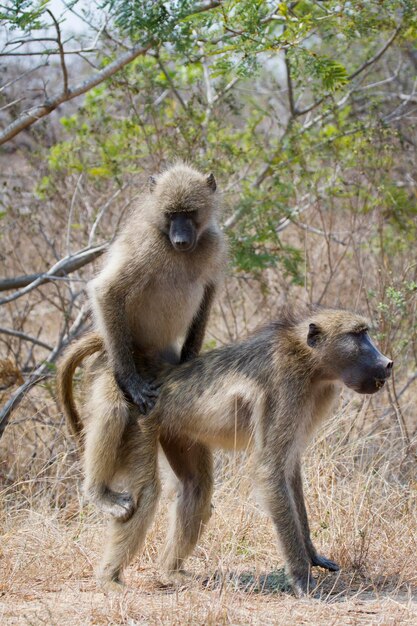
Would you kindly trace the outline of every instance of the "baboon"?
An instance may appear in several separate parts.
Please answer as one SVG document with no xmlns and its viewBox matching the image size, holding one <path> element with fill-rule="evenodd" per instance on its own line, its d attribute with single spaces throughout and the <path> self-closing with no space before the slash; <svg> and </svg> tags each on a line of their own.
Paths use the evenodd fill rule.
<svg viewBox="0 0 417 626">
<path fill-rule="evenodd" d="M 172 465 L 182 483 L 162 560 L 164 566 L 170 573 L 181 570 L 185 558 L 190 554 L 210 516 L 213 479 L 212 448 L 252 448 L 255 456 L 256 480 L 282 546 L 290 578 L 296 595 L 306 594 L 315 587 L 310 567 L 319 566 L 335 572 L 339 569 L 337 564 L 318 553 L 311 540 L 301 478 L 301 456 L 315 428 L 330 412 L 339 381 L 360 394 L 371 394 L 381 389 L 390 374 L 394 363 L 378 351 L 369 337 L 367 322 L 362 316 L 342 310 L 321 309 L 298 316 L 289 314 L 261 329 L 245 340 L 211 351 L 176 367 L 164 365 L 160 371 L 163 382 L 155 408 L 144 429 L 131 419 L 119 461 L 129 479 L 131 492 L 136 490 L 137 508 L 129 521 L 112 520 L 100 573 L 102 580 L 112 583 L 119 582 L 122 569 L 141 547 L 159 496 L 157 461 L 158 435 L 169 441 L 184 437 L 194 444 L 190 449 L 178 449 L 177 463 Z M 118 391 L 104 352 L 95 360 L 92 375 L 97 376 L 97 401 L 115 403 Z M 71 381 L 67 378 L 68 396 L 72 394 Z"/>
<path fill-rule="evenodd" d="M 226 256 L 225 240 L 217 224 L 218 204 L 214 175 L 205 176 L 184 163 L 178 163 L 156 177 L 151 177 L 149 192 L 144 194 L 112 245 L 103 268 L 89 286 L 93 312 L 97 330 L 70 347 L 58 369 L 58 391 L 64 410 L 67 405 L 62 374 L 75 351 L 92 353 L 105 347 L 110 369 L 106 374 L 106 389 L 112 388 L 115 393 L 102 392 L 103 386 L 98 379 L 92 379 L 92 387 L 85 411 L 92 416 L 86 431 L 85 450 L 85 490 L 91 500 L 104 511 L 122 519 L 129 517 L 134 510 L 135 500 L 130 493 L 114 491 L 111 486 L 116 478 L 120 445 L 124 447 L 129 420 L 147 415 L 154 405 L 158 394 L 157 386 L 135 359 L 135 355 L 148 361 L 163 360 L 173 364 L 186 361 L 199 354 L 214 294 L 225 270 Z M 81 432 L 81 423 L 73 405 L 69 415 L 71 428 L 77 435 Z M 170 444 L 166 451 L 168 457 L 172 453 Z"/>
</svg>

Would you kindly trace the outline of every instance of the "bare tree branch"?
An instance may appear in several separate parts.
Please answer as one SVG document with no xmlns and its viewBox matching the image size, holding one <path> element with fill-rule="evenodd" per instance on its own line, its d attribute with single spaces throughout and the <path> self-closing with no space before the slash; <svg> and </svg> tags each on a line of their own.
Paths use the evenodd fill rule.
<svg viewBox="0 0 417 626">
<path fill-rule="evenodd" d="M 5 143 L 30 126 L 56 109 L 61 104 L 82 95 L 108 78 L 112 76 L 122 68 L 138 57 L 145 54 L 151 48 L 152 44 L 145 46 L 140 45 L 135 46 L 108 65 L 93 76 L 84 81 L 72 89 L 62 91 L 54 96 L 50 99 L 45 100 L 43 104 L 34 107 L 28 111 L 23 113 L 13 122 L 6 127 L 0 134 L 0 145 Z"/>
<path fill-rule="evenodd" d="M 121 193 L 127 188 L 127 182 L 121 188 L 117 189 L 115 193 L 105 202 L 98 212 L 90 231 L 88 242 L 88 246 L 92 246 L 97 229 L 100 222 L 103 216 L 116 198 Z M 130 198 L 125 204 L 120 211 L 120 215 L 123 215 L 128 206 L 133 202 L 134 198 Z"/>
<path fill-rule="evenodd" d="M 42 284 L 54 280 L 55 277 L 61 277 L 71 273 L 90 263 L 103 254 L 106 250 L 108 246 L 107 242 L 93 246 L 87 247 L 72 255 L 67 256 L 60 260 L 46 273 L 35 274 L 0 280 L 0 291 L 4 291 L 23 287 L 20 290 L 1 300 L 0 305 L 13 301 L 31 291 Z"/>
<path fill-rule="evenodd" d="M 403 24 L 400 24 L 395 30 L 392 35 L 388 40 L 376 54 L 370 59 L 365 62 L 358 68 L 347 77 L 347 81 L 351 81 L 364 71 L 366 69 L 378 61 L 392 44 L 401 30 Z M 310 112 L 317 107 L 329 96 L 327 95 L 320 98 L 314 102 L 310 105 L 303 109 L 295 111 L 295 115 L 299 116 L 304 115 Z"/>
<path fill-rule="evenodd" d="M 370 66 L 377 62 L 391 45 L 394 41 L 402 28 L 402 24 L 400 24 L 395 30 L 392 35 L 388 40 L 382 47 L 372 58 L 365 62 L 356 70 L 348 76 L 348 80 L 350 81 L 361 73 Z"/>
<path fill-rule="evenodd" d="M 297 113 L 294 101 L 294 97 L 292 81 L 291 72 L 291 68 L 288 56 L 288 50 L 284 50 L 284 56 L 287 76 L 288 96 L 289 103 L 291 115 L 294 117 Z"/>
<path fill-rule="evenodd" d="M 165 67 L 162 62 L 160 58 L 159 54 L 156 54 L 156 58 L 159 66 L 164 75 L 167 80 L 174 95 L 184 110 L 187 110 L 187 106 L 180 93 L 176 88 L 174 83 Z"/>
<path fill-rule="evenodd" d="M 39 346 L 51 351 L 53 349 L 50 345 L 35 337 L 33 337 L 23 332 L 12 329 L 8 329 L 0 326 L 0 334 L 3 334 L 16 337 L 32 343 Z"/>
</svg>

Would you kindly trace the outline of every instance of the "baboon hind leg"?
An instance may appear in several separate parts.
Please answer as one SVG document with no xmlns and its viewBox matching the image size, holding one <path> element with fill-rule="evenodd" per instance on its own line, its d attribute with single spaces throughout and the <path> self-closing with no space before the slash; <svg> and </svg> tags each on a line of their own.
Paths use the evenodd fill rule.
<svg viewBox="0 0 417 626">
<path fill-rule="evenodd" d="M 339 571 L 339 567 L 336 563 L 324 556 L 319 555 L 312 542 L 311 537 L 307 513 L 305 504 L 302 481 L 300 462 L 297 461 L 291 481 L 291 487 L 293 491 L 294 500 L 297 508 L 299 519 L 306 548 L 311 560 L 311 564 L 314 566 L 319 566 L 330 571 Z"/>
<path fill-rule="evenodd" d="M 136 553 L 142 549 L 146 535 L 154 517 L 160 493 L 159 481 L 155 480 L 144 487 L 140 494 L 137 507 L 131 518 L 124 522 L 118 519 L 110 519 L 105 551 L 98 572 L 98 578 L 101 583 L 113 583 L 120 584 L 123 569 L 131 562 Z"/>
<path fill-rule="evenodd" d="M 135 507 L 130 493 L 113 491 L 110 486 L 115 476 L 119 463 L 121 447 L 126 428 L 129 423 L 131 410 L 129 406 L 118 389 L 114 377 L 110 371 L 105 371 L 91 381 L 91 391 L 86 404 L 86 408 L 89 418 L 86 429 L 85 452 L 85 477 L 84 489 L 87 496 L 100 510 L 122 520 L 130 517 Z"/>
<path fill-rule="evenodd" d="M 136 553 L 142 549 L 146 534 L 154 517 L 160 493 L 160 484 L 157 461 L 158 439 L 158 430 L 152 422 L 139 424 L 134 423 L 130 424 L 125 433 L 125 441 L 121 448 L 122 455 L 121 468 L 125 476 L 128 491 L 131 495 L 134 503 L 134 513 L 128 520 L 114 519 L 110 521 L 105 551 L 98 573 L 99 579 L 105 583 L 120 583 L 123 568 L 130 563 Z"/>
<path fill-rule="evenodd" d="M 213 461 L 211 449 L 200 443 L 195 442 L 185 437 L 168 438 L 162 435 L 160 441 L 164 452 L 170 464 L 178 479 L 178 492 L 177 497 L 171 508 L 171 519 L 165 548 L 161 560 L 162 567 L 169 573 L 174 573 L 181 570 L 184 561 L 194 548 L 211 515 L 211 503 L 213 488 Z"/>
</svg>

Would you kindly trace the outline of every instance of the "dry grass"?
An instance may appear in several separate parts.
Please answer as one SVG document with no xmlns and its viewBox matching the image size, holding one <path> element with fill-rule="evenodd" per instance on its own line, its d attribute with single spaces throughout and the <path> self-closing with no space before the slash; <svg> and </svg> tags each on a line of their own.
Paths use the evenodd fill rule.
<svg viewBox="0 0 417 626">
<path fill-rule="evenodd" d="M 219 455 L 217 459 L 215 509 L 207 531 L 187 566 L 192 575 L 184 588 L 165 587 L 158 578 L 157 555 L 163 541 L 166 523 L 166 497 L 147 541 L 145 552 L 126 572 L 127 589 L 121 594 L 106 594 L 96 587 L 92 571 L 99 558 L 104 535 L 104 522 L 92 508 L 82 505 L 79 491 L 80 473 L 75 453 L 61 428 L 54 427 L 56 453 L 51 456 L 51 433 L 44 433 L 45 447 L 39 444 L 36 454 L 24 464 L 26 442 L 46 428 L 31 421 L 10 428 L 5 437 L 5 450 L 15 450 L 14 460 L 8 459 L 9 474 L 4 477 L 1 522 L 3 532 L 1 544 L 0 619 L 3 624 L 292 624 L 411 624 L 417 621 L 416 535 L 415 520 L 417 495 L 408 460 L 408 453 L 398 437 L 396 425 L 369 437 L 351 429 L 360 414 L 354 400 L 349 400 L 320 434 L 308 453 L 306 466 L 307 492 L 314 539 L 320 549 L 340 563 L 342 571 L 339 575 L 316 572 L 320 583 L 321 599 L 296 600 L 287 590 L 272 524 L 256 503 L 250 479 L 253 469 L 245 454 Z"/>
</svg>

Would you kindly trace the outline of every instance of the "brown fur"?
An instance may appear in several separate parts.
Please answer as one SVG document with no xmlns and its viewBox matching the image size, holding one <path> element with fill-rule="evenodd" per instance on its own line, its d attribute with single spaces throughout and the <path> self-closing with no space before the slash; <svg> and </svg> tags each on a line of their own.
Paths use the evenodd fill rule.
<svg viewBox="0 0 417 626">
<path fill-rule="evenodd" d="M 145 430 L 138 425 L 130 408 L 126 407 L 130 420 L 119 458 L 119 469 L 128 482 L 128 492 L 135 493 L 136 509 L 130 521 L 113 520 L 111 524 L 100 575 L 107 582 L 119 583 L 122 569 L 142 545 L 159 497 L 157 458 L 158 436 L 163 443 L 172 467 L 178 478 L 178 496 L 162 561 L 168 572 L 178 572 L 195 545 L 210 516 L 213 481 L 212 448 L 252 448 L 255 455 L 256 479 L 266 507 L 275 525 L 295 591 L 300 596 L 315 587 L 310 568 L 315 564 L 331 570 L 338 570 L 337 564 L 318 554 L 311 540 L 302 487 L 301 470 L 302 454 L 316 427 L 329 413 L 336 394 L 337 382 L 343 381 L 360 392 L 372 393 L 378 390 L 390 373 L 392 362 L 378 352 L 368 338 L 364 317 L 345 311 L 323 310 L 298 318 L 288 316 L 260 330 L 244 341 L 212 351 L 176 367 L 163 367 L 161 375 L 164 380 L 157 404 Z M 120 391 L 115 387 L 104 353 L 95 363 L 96 388 L 102 400 L 102 412 L 109 411 L 120 401 Z"/>
<path fill-rule="evenodd" d="M 73 434 L 78 438 L 82 435 L 83 425 L 74 400 L 73 393 L 72 381 L 75 371 L 87 357 L 95 353 L 104 349 L 104 343 L 102 338 L 98 333 L 94 332 L 83 336 L 80 339 L 69 346 L 59 364 L 57 375 L 57 393 L 62 408 L 66 416 L 68 424 Z"/>
<path fill-rule="evenodd" d="M 161 360 L 176 363 L 185 361 L 197 355 L 200 351 L 213 298 L 225 268 L 226 254 L 224 238 L 217 224 L 218 202 L 214 177 L 207 177 L 183 163 L 178 163 L 153 179 L 150 191 L 145 193 L 112 246 L 103 268 L 89 288 L 97 331 L 83 338 L 71 347 L 58 368 L 58 394 L 72 429 L 78 435 L 80 431 L 80 420 L 69 390 L 68 382 L 79 362 L 87 355 L 105 348 L 110 367 L 104 376 L 106 393 L 102 393 L 101 378 L 93 379 L 86 410 L 90 418 L 85 444 L 86 493 L 100 508 L 116 517 L 127 519 L 134 511 L 134 497 L 127 493 L 112 491 L 111 486 L 117 478 L 119 447 L 126 438 L 126 432 L 133 414 L 137 419 L 152 408 L 159 392 L 149 375 L 149 366 L 145 372 L 134 358 L 138 355 L 149 363 Z M 188 251 L 176 249 L 169 226 L 182 216 L 196 241 L 194 248 Z M 115 391 L 109 405 L 104 402 L 110 388 Z"/>
</svg>

